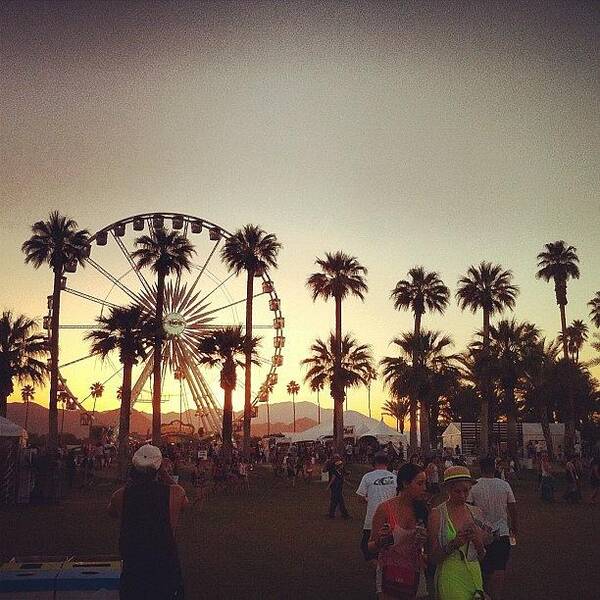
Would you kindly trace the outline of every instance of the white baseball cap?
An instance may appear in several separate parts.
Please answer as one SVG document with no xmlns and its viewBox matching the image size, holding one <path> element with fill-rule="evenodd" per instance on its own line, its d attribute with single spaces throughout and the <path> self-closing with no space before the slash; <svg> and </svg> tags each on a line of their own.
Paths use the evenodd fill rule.
<svg viewBox="0 0 600 600">
<path fill-rule="evenodd" d="M 157 471 L 160 467 L 162 462 L 162 454 L 159 448 L 150 444 L 145 444 L 138 449 L 134 454 L 132 460 L 133 466 L 138 469 L 143 470 L 151 468 Z"/>
</svg>

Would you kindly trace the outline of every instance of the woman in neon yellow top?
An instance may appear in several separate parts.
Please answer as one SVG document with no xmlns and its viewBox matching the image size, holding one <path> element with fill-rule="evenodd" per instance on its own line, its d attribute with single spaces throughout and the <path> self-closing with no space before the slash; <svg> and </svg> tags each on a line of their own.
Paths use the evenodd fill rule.
<svg viewBox="0 0 600 600">
<path fill-rule="evenodd" d="M 432 559 L 437 565 L 435 580 L 438 600 L 473 600 L 477 598 L 484 599 L 482 576 L 479 562 L 485 554 L 486 533 L 482 527 L 482 518 L 480 510 L 476 507 L 470 507 L 465 503 L 470 489 L 476 481 L 472 479 L 468 468 L 460 466 L 451 466 L 444 472 L 444 486 L 448 496 L 448 500 L 434 509 L 430 515 L 428 528 Z"/>
</svg>

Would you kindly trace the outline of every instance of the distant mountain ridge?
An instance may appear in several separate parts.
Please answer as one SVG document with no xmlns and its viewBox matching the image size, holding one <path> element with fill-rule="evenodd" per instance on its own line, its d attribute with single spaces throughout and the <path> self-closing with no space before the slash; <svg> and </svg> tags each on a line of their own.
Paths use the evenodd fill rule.
<svg viewBox="0 0 600 600">
<path fill-rule="evenodd" d="M 258 417 L 252 420 L 252 435 L 259 436 L 265 435 L 268 428 L 271 433 L 285 433 L 293 431 L 293 411 L 291 402 L 270 404 L 270 427 L 267 427 L 267 413 L 265 404 L 259 404 Z M 59 407 L 58 423 L 60 432 L 62 426 L 65 433 L 70 433 L 81 439 L 88 438 L 89 428 L 80 424 L 81 410 L 64 411 L 64 427 L 63 423 L 63 410 Z M 48 408 L 34 402 L 29 402 L 28 430 L 38 435 L 45 435 L 48 430 Z M 296 407 L 296 432 L 303 431 L 317 424 L 317 406 L 308 402 L 297 402 Z M 131 432 L 143 436 L 149 435 L 151 429 L 151 414 L 139 411 L 134 408 L 131 413 Z M 24 428 L 26 407 L 23 402 L 8 402 L 7 418 Z M 95 424 L 107 426 L 117 426 L 119 419 L 119 408 L 106 411 L 95 411 Z M 191 423 L 197 428 L 199 424 L 199 419 L 195 414 L 196 410 L 189 410 L 182 413 L 181 420 L 185 423 Z M 181 418 L 178 412 L 170 412 L 162 414 L 162 423 L 168 423 Z M 326 418 L 332 411 L 321 410 L 322 417 Z M 242 415 L 241 411 L 234 414 L 238 417 Z"/>
</svg>

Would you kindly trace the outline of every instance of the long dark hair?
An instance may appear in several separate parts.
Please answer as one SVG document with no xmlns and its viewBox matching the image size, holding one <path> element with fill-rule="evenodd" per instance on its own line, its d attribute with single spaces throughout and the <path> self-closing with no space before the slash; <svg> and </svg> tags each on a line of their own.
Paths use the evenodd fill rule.
<svg viewBox="0 0 600 600">
<path fill-rule="evenodd" d="M 399 468 L 397 475 L 397 495 L 414 480 L 419 473 L 423 472 L 423 468 L 418 465 L 411 463 L 406 463 Z M 426 524 L 428 516 L 428 511 L 426 503 L 420 500 L 414 500 L 412 504 L 416 519 Z"/>
</svg>

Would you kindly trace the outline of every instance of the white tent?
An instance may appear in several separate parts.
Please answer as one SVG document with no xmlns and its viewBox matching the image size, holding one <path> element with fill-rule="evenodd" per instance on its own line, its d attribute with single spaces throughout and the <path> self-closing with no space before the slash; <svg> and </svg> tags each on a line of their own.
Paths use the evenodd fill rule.
<svg viewBox="0 0 600 600">
<path fill-rule="evenodd" d="M 391 441 L 396 446 L 402 443 L 404 447 L 408 447 L 408 438 L 402 433 L 398 432 L 394 429 L 386 424 L 381 419 L 375 426 L 360 434 L 358 438 L 373 437 L 381 444 L 386 444 Z"/>
<path fill-rule="evenodd" d="M 444 448 L 450 448 L 454 449 L 458 445 L 460 448 L 462 441 L 462 436 L 460 427 L 459 423 L 450 422 L 447 427 L 442 434 L 442 440 Z"/>
<path fill-rule="evenodd" d="M 4 417 L 0 417 L 0 438 L 17 438 L 20 445 L 25 446 L 28 436 L 27 431 L 15 423 Z"/>
<path fill-rule="evenodd" d="M 363 435 L 367 431 L 372 430 L 379 425 L 378 421 L 356 411 L 344 411 L 344 418 L 345 437 L 351 437 L 357 439 Z M 329 420 L 304 431 L 297 433 L 291 433 L 292 442 L 314 441 L 327 436 L 332 436 L 333 432 L 332 419 Z M 392 429 L 395 434 L 396 432 Z"/>
</svg>

